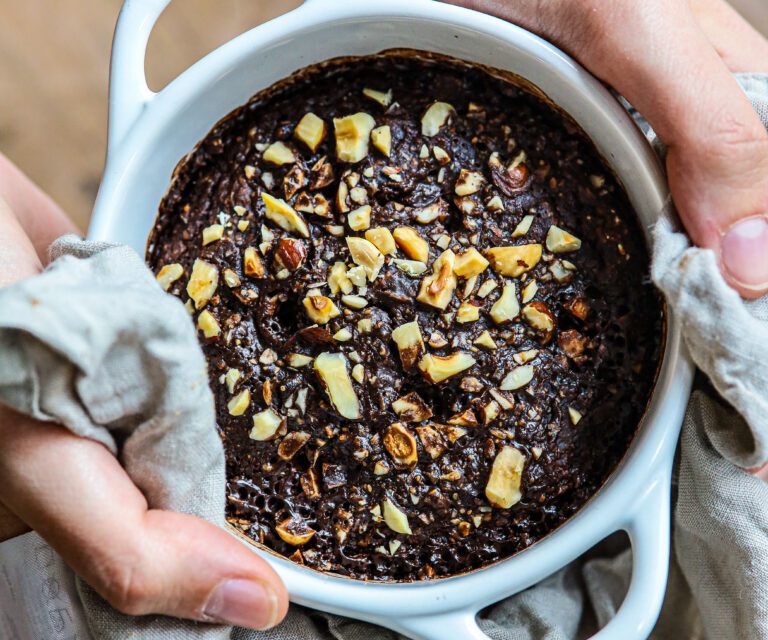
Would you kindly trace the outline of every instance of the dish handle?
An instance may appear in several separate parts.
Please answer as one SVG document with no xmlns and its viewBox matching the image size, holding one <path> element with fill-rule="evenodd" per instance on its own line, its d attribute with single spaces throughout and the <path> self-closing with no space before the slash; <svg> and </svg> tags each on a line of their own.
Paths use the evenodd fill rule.
<svg viewBox="0 0 768 640">
<path fill-rule="evenodd" d="M 147 44 L 154 26 L 162 13 L 173 0 L 124 0 L 116 25 L 113 41 L 110 68 L 109 100 L 108 152 L 114 150 L 119 144 L 155 95 L 148 87 L 145 74 L 145 60 Z M 306 0 L 297 10 L 329 2 L 331 0 Z"/>
<path fill-rule="evenodd" d="M 628 593 L 616 614 L 602 629 L 592 636 L 592 640 L 642 640 L 649 636 L 658 617 L 666 589 L 670 544 L 670 494 L 671 488 L 670 471 L 660 471 L 643 494 L 631 505 L 627 505 L 628 516 L 624 523 L 607 533 L 620 530 L 626 531 L 630 539 L 633 554 L 632 575 Z M 488 636 L 482 631 L 476 619 L 479 610 L 493 603 L 478 603 L 468 609 L 437 615 L 402 619 L 389 626 L 415 640 L 442 640 L 461 637 L 470 640 L 488 640 Z"/>
</svg>

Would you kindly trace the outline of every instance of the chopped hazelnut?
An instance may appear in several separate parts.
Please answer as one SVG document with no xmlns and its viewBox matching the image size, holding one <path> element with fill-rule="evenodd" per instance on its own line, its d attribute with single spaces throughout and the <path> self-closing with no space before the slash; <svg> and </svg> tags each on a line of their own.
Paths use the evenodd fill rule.
<svg viewBox="0 0 768 640">
<path fill-rule="evenodd" d="M 569 406 L 568 411 L 570 419 L 573 425 L 577 425 L 583 417 L 583 414 L 574 408 Z"/>
<path fill-rule="evenodd" d="M 360 231 L 368 229 L 370 226 L 370 218 L 372 209 L 370 205 L 364 205 L 347 214 L 347 221 L 350 228 L 355 231 Z"/>
<path fill-rule="evenodd" d="M 275 529 L 281 539 L 288 544 L 295 546 L 300 546 L 305 544 L 311 540 L 316 531 L 310 527 L 302 520 L 297 517 L 291 517 L 280 522 Z"/>
<path fill-rule="evenodd" d="M 384 255 L 394 255 L 396 252 L 396 244 L 391 232 L 385 227 L 377 227 L 372 229 L 368 229 L 365 233 L 365 238 L 370 242 Z"/>
<path fill-rule="evenodd" d="M 225 284 L 230 288 L 235 288 L 241 286 L 241 281 L 239 275 L 231 269 L 225 269 L 222 274 Z"/>
<path fill-rule="evenodd" d="M 468 278 L 480 274 L 488 267 L 489 263 L 474 247 L 472 247 L 456 254 L 454 265 L 454 273 L 458 276 Z"/>
<path fill-rule="evenodd" d="M 402 420 L 406 422 L 420 422 L 429 418 L 433 415 L 431 410 L 420 396 L 415 392 L 410 392 L 392 403 L 392 409 L 398 416 Z"/>
<path fill-rule="evenodd" d="M 277 165 L 282 165 L 296 162 L 296 158 L 292 150 L 282 142 L 278 141 L 273 143 L 264 151 L 263 158 L 265 161 Z"/>
<path fill-rule="evenodd" d="M 253 427 L 249 434 L 250 438 L 257 441 L 264 441 L 272 439 L 283 423 L 283 418 L 272 409 L 269 408 L 258 413 L 253 416 Z"/>
<path fill-rule="evenodd" d="M 472 367 L 477 362 L 470 354 L 459 351 L 447 356 L 437 356 L 430 354 L 424 355 L 419 362 L 419 368 L 427 380 L 433 384 L 437 384 Z"/>
<path fill-rule="evenodd" d="M 379 104 L 384 107 L 388 107 L 392 103 L 393 95 L 391 89 L 386 92 L 383 92 L 368 88 L 363 88 L 363 95 L 373 100 Z"/>
<path fill-rule="evenodd" d="M 478 346 L 482 346 L 488 349 L 493 350 L 497 349 L 497 345 L 487 330 L 484 330 L 472 343 Z"/>
<path fill-rule="evenodd" d="M 243 415 L 250 405 L 251 399 L 251 395 L 250 390 L 246 388 L 241 391 L 230 399 L 227 405 L 228 411 L 230 415 L 235 416 Z"/>
<path fill-rule="evenodd" d="M 543 343 L 548 343 L 553 334 L 555 327 L 555 320 L 553 314 L 543 302 L 537 301 L 533 301 L 523 307 L 521 314 L 526 323 L 534 329 L 540 337 Z"/>
<path fill-rule="evenodd" d="M 525 457 L 520 451 L 510 445 L 504 445 L 495 457 L 485 491 L 486 495 L 491 505 L 498 508 L 507 509 L 511 507 L 522 499 L 521 486 L 522 475 L 525 463 Z"/>
<path fill-rule="evenodd" d="M 340 311 L 331 299 L 325 296 L 317 295 L 308 295 L 303 299 L 303 304 L 308 315 L 312 321 L 320 325 L 327 324 L 331 319 L 340 315 Z"/>
<path fill-rule="evenodd" d="M 536 349 L 529 349 L 513 354 L 513 360 L 518 364 L 525 364 L 531 361 L 537 357 L 540 351 Z"/>
<path fill-rule="evenodd" d="M 341 292 L 345 294 L 349 294 L 353 291 L 354 287 L 347 274 L 348 272 L 346 264 L 343 262 L 339 261 L 334 263 L 329 272 L 327 280 L 331 293 L 335 295 Z"/>
<path fill-rule="evenodd" d="M 454 425 L 470 427 L 475 427 L 479 425 L 478 420 L 474 412 L 470 409 L 465 409 L 463 412 L 456 414 L 448 419 L 448 425 Z"/>
<path fill-rule="evenodd" d="M 344 417 L 351 420 L 358 420 L 361 416 L 359 402 L 347 370 L 347 360 L 343 353 L 329 353 L 325 352 L 318 355 L 314 363 L 314 369 L 324 385 L 331 402 L 339 413 Z"/>
<path fill-rule="evenodd" d="M 303 241 L 297 239 L 287 238 L 282 238 L 279 242 L 276 254 L 276 258 L 280 265 L 292 272 L 297 270 L 302 265 L 307 254 L 307 250 Z"/>
<path fill-rule="evenodd" d="M 305 366 L 311 363 L 313 359 L 312 357 L 304 354 L 296 353 L 290 353 L 286 358 L 288 365 L 294 368 L 300 368 Z"/>
<path fill-rule="evenodd" d="M 362 364 L 355 364 L 352 369 L 352 378 L 360 384 L 364 383 L 365 376 L 365 372 L 364 368 Z"/>
<path fill-rule="evenodd" d="M 375 120 L 370 114 L 360 112 L 355 114 L 341 118 L 334 118 L 337 159 L 343 162 L 356 163 L 364 159 L 368 153 L 368 144 L 370 135 L 375 126 Z"/>
<path fill-rule="evenodd" d="M 384 520 L 387 525 L 391 530 L 401 534 L 411 535 L 412 531 L 409 525 L 407 516 L 387 497 L 382 504 L 382 509 Z"/>
<path fill-rule="evenodd" d="M 534 215 L 525 215 L 521 220 L 513 231 L 511 236 L 514 238 L 521 237 L 528 233 L 529 230 L 534 219 Z"/>
<path fill-rule="evenodd" d="M 196 309 L 200 309 L 205 306 L 215 293 L 218 286 L 218 282 L 219 270 L 213 265 L 199 258 L 195 260 L 190 278 L 186 288 L 187 293 L 194 302 Z"/>
<path fill-rule="evenodd" d="M 486 254 L 494 270 L 503 275 L 513 277 L 517 277 L 530 270 L 536 266 L 541 259 L 542 251 L 542 244 L 524 244 L 526 245 L 495 247 L 487 250 Z"/>
<path fill-rule="evenodd" d="M 387 124 L 373 129 L 371 133 L 371 140 L 375 148 L 382 152 L 387 157 L 389 157 L 391 153 L 391 145 L 392 141 L 391 130 Z"/>
<path fill-rule="evenodd" d="M 243 257 L 244 273 L 248 276 L 256 278 L 264 277 L 266 272 L 261 259 L 254 247 L 247 247 L 244 252 Z"/>
<path fill-rule="evenodd" d="M 356 264 L 364 268 L 369 281 L 373 281 L 377 276 L 384 263 L 384 256 L 376 247 L 373 243 L 363 238 L 348 236 L 346 240 L 352 259 Z"/>
<path fill-rule="evenodd" d="M 205 338 L 210 339 L 218 336 L 221 332 L 221 328 L 219 323 L 213 315 L 207 310 L 203 310 L 198 317 L 197 325 L 198 329 L 202 331 Z"/>
<path fill-rule="evenodd" d="M 366 307 L 368 303 L 367 299 L 361 296 L 355 295 L 343 295 L 341 299 L 342 303 L 346 306 L 350 308 L 358 310 Z"/>
<path fill-rule="evenodd" d="M 479 318 L 480 307 L 478 305 L 465 301 L 460 304 L 455 317 L 457 323 L 463 324 L 477 321 Z"/>
<path fill-rule="evenodd" d="M 304 143 L 314 153 L 319 146 L 326 134 L 326 127 L 324 121 L 312 112 L 308 112 L 301 118 L 294 131 L 295 137 Z"/>
<path fill-rule="evenodd" d="M 175 263 L 163 266 L 156 276 L 156 279 L 164 291 L 168 291 L 171 285 L 183 275 L 184 270 L 181 264 Z"/>
<path fill-rule="evenodd" d="M 465 169 L 461 169 L 455 187 L 455 193 L 459 196 L 466 196 L 474 194 L 481 189 L 485 181 L 485 179 L 481 173 L 476 171 L 469 171 Z"/>
<path fill-rule="evenodd" d="M 503 287 L 501 296 L 493 305 L 490 312 L 491 317 L 496 324 L 502 324 L 512 320 L 519 314 L 520 309 L 516 294 L 516 287 L 514 283 L 507 283 Z"/>
<path fill-rule="evenodd" d="M 433 459 L 437 458 L 445 452 L 446 447 L 442 437 L 436 429 L 429 425 L 417 426 L 416 430 L 425 452 Z"/>
<path fill-rule="evenodd" d="M 421 134 L 427 137 L 432 137 L 438 134 L 441 128 L 446 124 L 449 119 L 455 112 L 454 107 L 448 103 L 437 101 L 432 104 L 423 115 L 421 121 Z"/>
<path fill-rule="evenodd" d="M 486 298 L 498 285 L 496 281 L 490 278 L 484 281 L 479 287 L 477 292 L 477 296 L 482 299 Z"/>
<path fill-rule="evenodd" d="M 454 274 L 455 254 L 450 250 L 446 250 L 433 262 L 433 274 L 423 279 L 416 300 L 439 309 L 445 309 L 450 302 L 457 284 L 457 279 Z"/>
<path fill-rule="evenodd" d="M 401 325 L 392 331 L 392 337 L 397 346 L 403 367 L 406 371 L 410 371 L 425 351 L 425 347 L 417 320 Z"/>
<path fill-rule="evenodd" d="M 220 240 L 223 236 L 224 228 L 222 224 L 214 224 L 207 227 L 202 230 L 202 245 L 204 246 Z"/>
<path fill-rule="evenodd" d="M 564 304 L 564 308 L 573 316 L 580 320 L 586 320 L 589 312 L 589 303 L 585 298 L 577 297 Z"/>
<path fill-rule="evenodd" d="M 398 269 L 410 276 L 416 277 L 424 273 L 427 269 L 426 263 L 414 260 L 394 259 L 393 262 Z"/>
<path fill-rule="evenodd" d="M 296 432 L 291 432 L 285 436 L 278 447 L 277 453 L 280 458 L 284 460 L 291 460 L 300 449 L 307 443 L 310 438 L 310 434 L 303 431 L 298 431 Z"/>
<path fill-rule="evenodd" d="M 262 192 L 261 196 L 266 208 L 265 211 L 265 216 L 284 230 L 288 232 L 295 232 L 305 238 L 309 238 L 309 229 L 305 221 L 302 216 L 283 200 L 275 198 L 266 192 Z"/>
<path fill-rule="evenodd" d="M 397 244 L 409 258 L 422 262 L 427 262 L 429 255 L 429 244 L 413 227 L 401 226 L 394 229 L 393 236 Z"/>
<path fill-rule="evenodd" d="M 237 369 L 231 368 L 233 369 L 229 369 L 225 375 L 225 382 L 228 390 L 230 394 L 234 393 L 234 390 L 237 384 L 241 377 L 241 372 Z"/>
<path fill-rule="evenodd" d="M 534 297 L 538 290 L 538 285 L 535 279 L 533 279 L 526 284 L 522 290 L 522 301 L 524 304 L 530 302 Z"/>
<path fill-rule="evenodd" d="M 560 253 L 576 251 L 581 248 L 581 240 L 568 232 L 552 224 L 547 233 L 546 242 L 547 249 L 553 253 Z"/>
<path fill-rule="evenodd" d="M 571 329 L 560 332 L 557 339 L 558 345 L 565 354 L 570 358 L 576 358 L 582 355 L 586 347 L 587 339 L 575 329 Z"/>
<path fill-rule="evenodd" d="M 403 424 L 398 422 L 390 425 L 385 432 L 383 439 L 383 444 L 395 463 L 400 468 L 413 468 L 417 462 L 418 456 L 415 438 L 408 428 Z"/>
<path fill-rule="evenodd" d="M 523 365 L 514 368 L 505 376 L 500 385 L 500 389 L 503 391 L 511 391 L 519 389 L 530 383 L 533 377 L 536 368 L 532 365 Z"/>
</svg>

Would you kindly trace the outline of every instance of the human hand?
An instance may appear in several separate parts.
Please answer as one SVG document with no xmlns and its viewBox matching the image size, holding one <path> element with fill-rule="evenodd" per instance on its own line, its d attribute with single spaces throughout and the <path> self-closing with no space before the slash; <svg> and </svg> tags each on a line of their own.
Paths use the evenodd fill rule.
<svg viewBox="0 0 768 640">
<path fill-rule="evenodd" d="M 76 572 L 116 609 L 132 615 L 159 614 L 261 629 L 274 625 L 286 615 L 288 603 L 284 586 L 268 564 L 227 533 L 212 524 L 188 515 L 150 509 L 145 499 L 113 455 L 99 443 L 79 437 L 54 424 L 37 422 L 0 405 L 0 541 L 32 528 L 44 538 Z M 61 211 L 0 154 L 0 287 L 36 274 L 46 261 L 45 250 L 55 237 L 76 230 Z"/>
<path fill-rule="evenodd" d="M 479 0 L 447 0 L 504 18 L 523 26 L 560 46 L 597 76 L 620 92 L 646 117 L 668 149 L 667 170 L 674 203 L 693 243 L 716 251 L 724 277 L 743 297 L 752 298 L 768 293 L 768 134 L 731 72 L 768 72 L 768 42 L 757 33 L 723 0 Z"/>
</svg>

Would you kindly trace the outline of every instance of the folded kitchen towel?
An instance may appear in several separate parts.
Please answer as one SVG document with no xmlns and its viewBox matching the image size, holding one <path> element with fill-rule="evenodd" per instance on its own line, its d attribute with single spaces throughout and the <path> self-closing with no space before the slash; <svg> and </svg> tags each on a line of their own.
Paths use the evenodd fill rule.
<svg viewBox="0 0 768 640">
<path fill-rule="evenodd" d="M 59 422 L 77 434 L 101 441 L 117 455 L 152 507 L 179 510 L 223 524 L 224 459 L 216 431 L 203 360 L 191 321 L 179 301 L 161 291 L 139 256 L 124 247 L 86 242 L 68 236 L 53 244 L 51 266 L 40 276 L 0 291 L 0 401 L 37 418 Z M 653 636 L 659 639 L 698 638 L 768 638 L 768 603 L 763 594 L 768 578 L 768 484 L 742 469 L 766 463 L 768 455 L 768 298 L 743 302 L 721 279 L 713 252 L 692 247 L 678 228 L 670 207 L 655 228 L 652 276 L 681 322 L 687 346 L 701 373 L 690 399 L 681 437 L 673 516 L 673 552 L 666 602 Z M 267 633 L 202 625 L 156 616 L 133 618 L 117 613 L 75 576 L 38 535 L 31 533 L 0 545 L 0 637 L 14 640 L 92 638 L 100 640 L 166 640 L 187 639 L 276 640 L 397 638 L 397 634 L 362 623 L 293 606 L 285 623 Z M 626 592 L 631 577 L 631 552 L 624 541 L 611 541 L 537 585 L 484 611 L 480 624 L 490 637 L 502 640 L 530 638 L 568 639 L 588 636 L 614 616 Z M 768 127 L 768 75 L 744 75 L 739 80 Z"/>
</svg>

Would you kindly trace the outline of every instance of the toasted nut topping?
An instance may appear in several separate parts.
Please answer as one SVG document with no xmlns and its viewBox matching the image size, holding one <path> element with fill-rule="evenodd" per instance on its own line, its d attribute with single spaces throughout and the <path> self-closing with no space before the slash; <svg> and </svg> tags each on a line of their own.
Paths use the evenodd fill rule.
<svg viewBox="0 0 768 640">
<path fill-rule="evenodd" d="M 481 285 L 478 289 L 477 294 L 478 297 L 484 299 L 498 286 L 496 281 L 492 279 L 486 279 Z"/>
<path fill-rule="evenodd" d="M 467 409 L 462 412 L 453 416 L 447 420 L 450 425 L 455 425 L 471 427 L 475 427 L 479 425 L 478 420 L 474 412 L 470 409 Z"/>
<path fill-rule="evenodd" d="M 481 189 L 485 181 L 482 173 L 474 171 L 469 171 L 465 169 L 461 169 L 455 187 L 455 193 L 459 196 L 465 196 L 474 194 Z"/>
<path fill-rule="evenodd" d="M 370 242 L 384 255 L 394 255 L 396 252 L 396 244 L 394 238 L 388 228 L 383 227 L 377 227 L 372 229 L 368 229 L 365 233 L 365 238 Z"/>
<path fill-rule="evenodd" d="M 546 242 L 547 249 L 553 253 L 560 253 L 576 251 L 581 248 L 581 240 L 564 230 L 552 224 L 547 233 Z"/>
<path fill-rule="evenodd" d="M 249 389 L 244 389 L 228 401 L 228 405 L 227 405 L 229 414 L 233 416 L 238 416 L 243 415 L 250 405 L 251 399 L 251 394 Z"/>
<path fill-rule="evenodd" d="M 417 321 L 412 321 L 398 327 L 392 331 L 392 337 L 397 346 L 403 367 L 406 371 L 410 371 L 424 352 L 425 348 L 421 332 Z"/>
<path fill-rule="evenodd" d="M 383 92 L 368 88 L 363 88 L 363 95 L 373 100 L 379 104 L 384 107 L 388 107 L 392 103 L 393 95 L 391 89 L 386 92 Z"/>
<path fill-rule="evenodd" d="M 462 324 L 477 321 L 479 318 L 480 307 L 470 302 L 462 302 L 457 311 L 455 321 Z"/>
<path fill-rule="evenodd" d="M 397 533 L 411 535 L 412 531 L 409 525 L 407 516 L 387 497 L 382 504 L 382 509 L 384 520 L 388 527 Z"/>
<path fill-rule="evenodd" d="M 278 142 L 273 143 L 264 151 L 263 158 L 266 162 L 272 163 L 276 165 L 282 165 L 296 162 L 296 158 L 292 150 L 282 142 L 278 141 Z"/>
<path fill-rule="evenodd" d="M 266 217 L 287 232 L 295 232 L 305 238 L 309 238 L 309 229 L 305 221 L 302 216 L 283 200 L 275 198 L 268 193 L 262 192 L 261 196 L 263 201 L 266 206 L 265 213 Z"/>
<path fill-rule="evenodd" d="M 361 231 L 370 228 L 370 218 L 372 209 L 370 205 L 364 205 L 349 213 L 347 217 L 347 221 L 350 228 L 355 231 Z"/>
<path fill-rule="evenodd" d="M 505 376 L 500 385 L 500 389 L 504 391 L 510 391 L 519 389 L 530 383 L 533 377 L 536 368 L 532 365 L 523 365 L 514 368 Z"/>
<path fill-rule="evenodd" d="M 361 309 L 366 307 L 368 303 L 367 299 L 361 296 L 355 295 L 344 295 L 341 299 L 342 303 L 346 306 L 353 309 Z"/>
<path fill-rule="evenodd" d="M 391 456 L 397 467 L 402 468 L 412 468 L 416 465 L 418 456 L 415 438 L 408 428 L 403 424 L 398 422 L 390 425 L 385 432 L 383 439 L 383 444 L 385 448 Z"/>
<path fill-rule="evenodd" d="M 241 372 L 237 369 L 228 369 L 224 379 L 228 390 L 230 394 L 234 393 L 234 390 L 241 376 Z"/>
<path fill-rule="evenodd" d="M 312 321 L 320 325 L 327 324 L 331 319 L 340 315 L 340 311 L 331 299 L 325 296 L 316 295 L 311 297 L 309 295 L 304 298 L 303 303 L 308 315 Z"/>
<path fill-rule="evenodd" d="M 527 303 L 531 301 L 534 297 L 538 290 L 538 285 L 536 280 L 530 280 L 525 286 L 522 291 L 522 302 Z"/>
<path fill-rule="evenodd" d="M 358 331 L 362 334 L 366 334 L 372 332 L 372 320 L 369 318 L 363 318 L 357 321 L 357 327 Z"/>
<path fill-rule="evenodd" d="M 433 415 L 431 410 L 420 396 L 415 392 L 410 392 L 392 403 L 392 409 L 398 416 L 402 420 L 406 422 L 420 422 L 429 418 Z"/>
<path fill-rule="evenodd" d="M 481 413 L 483 421 L 483 424 L 487 425 L 494 421 L 497 418 L 501 411 L 500 405 L 495 401 L 491 401 L 481 406 Z"/>
<path fill-rule="evenodd" d="M 190 278 L 186 288 L 187 293 L 194 302 L 196 309 L 200 309 L 205 306 L 215 293 L 218 286 L 218 281 L 219 271 L 215 266 L 199 258 L 195 260 Z"/>
<path fill-rule="evenodd" d="M 203 310 L 198 317 L 197 325 L 198 329 L 202 331 L 204 335 L 204 337 L 208 339 L 216 337 L 221 333 L 221 328 L 219 323 L 213 315 L 207 310 Z"/>
<path fill-rule="evenodd" d="M 286 360 L 289 366 L 296 368 L 304 367 L 312 362 L 313 358 L 307 355 L 298 353 L 292 353 L 287 356 Z"/>
<path fill-rule="evenodd" d="M 241 285 L 241 281 L 239 276 L 231 269 L 225 269 L 222 274 L 226 285 L 231 288 L 237 287 Z"/>
<path fill-rule="evenodd" d="M 445 452 L 446 448 L 444 441 L 439 432 L 431 426 L 427 425 L 416 427 L 416 429 L 425 451 L 432 459 L 436 459 Z"/>
<path fill-rule="evenodd" d="M 445 438 L 452 444 L 467 434 L 467 430 L 460 427 L 450 425 L 434 424 L 434 428 Z"/>
<path fill-rule="evenodd" d="M 294 130 L 294 134 L 296 138 L 304 143 L 314 153 L 326 135 L 326 127 L 324 121 L 312 112 L 307 112 L 301 119 Z"/>
<path fill-rule="evenodd" d="M 489 200 L 486 205 L 489 210 L 498 212 L 504 209 L 504 204 L 501 198 L 497 194 Z"/>
<path fill-rule="evenodd" d="M 429 255 L 429 243 L 416 230 L 411 227 L 401 226 L 395 229 L 393 233 L 394 238 L 397 244 L 409 258 L 422 262 L 427 262 Z"/>
<path fill-rule="evenodd" d="M 333 335 L 334 340 L 341 342 L 346 342 L 352 339 L 353 335 L 350 329 L 346 327 L 343 327 L 334 334 Z"/>
<path fill-rule="evenodd" d="M 261 259 L 254 247 L 247 247 L 244 252 L 243 257 L 244 272 L 248 276 L 256 278 L 264 277 L 266 272 Z"/>
<path fill-rule="evenodd" d="M 540 351 L 536 349 L 529 349 L 514 354 L 513 359 L 516 363 L 521 365 L 529 362 L 536 358 Z"/>
<path fill-rule="evenodd" d="M 387 157 L 389 157 L 391 153 L 391 145 L 392 141 L 391 130 L 387 124 L 373 129 L 371 133 L 371 140 L 374 146 Z"/>
<path fill-rule="evenodd" d="M 365 376 L 365 372 L 364 368 L 362 364 L 356 364 L 352 369 L 352 378 L 356 381 L 361 384 L 364 382 Z"/>
<path fill-rule="evenodd" d="M 526 245 L 497 247 L 489 249 L 485 252 L 493 269 L 504 276 L 517 277 L 530 270 L 536 266 L 541 259 L 542 251 L 542 244 L 524 244 Z"/>
<path fill-rule="evenodd" d="M 215 224 L 207 227 L 202 230 L 202 245 L 205 246 L 212 243 L 220 240 L 223 236 L 224 229 L 223 225 L 219 224 Z"/>
<path fill-rule="evenodd" d="M 283 187 L 286 200 L 287 200 L 294 196 L 304 185 L 306 181 L 306 176 L 304 168 L 300 164 L 295 164 L 285 176 L 283 179 Z"/>
<path fill-rule="evenodd" d="M 455 110 L 453 106 L 447 103 L 438 101 L 433 103 L 427 110 L 422 117 L 421 122 L 421 134 L 427 137 L 432 137 L 438 134 L 440 130 L 447 122 L 450 117 L 455 114 Z"/>
<path fill-rule="evenodd" d="M 589 311 L 589 304 L 585 298 L 577 297 L 564 304 L 564 308 L 573 316 L 583 321 L 587 318 Z"/>
<path fill-rule="evenodd" d="M 346 264 L 340 261 L 335 263 L 331 268 L 327 280 L 331 293 L 335 295 L 340 292 L 347 294 L 352 292 L 354 287 L 347 275 L 348 270 Z"/>
<path fill-rule="evenodd" d="M 374 466 L 374 470 L 373 471 L 374 475 L 378 476 L 383 475 L 389 473 L 390 469 L 389 465 L 384 461 L 377 461 Z"/>
<path fill-rule="evenodd" d="M 522 496 L 520 488 L 525 462 L 525 457 L 520 451 L 510 445 L 504 445 L 494 459 L 490 475 L 485 492 L 490 504 L 497 508 L 508 509 L 521 500 Z"/>
<path fill-rule="evenodd" d="M 419 368 L 428 381 L 434 384 L 439 383 L 472 367 L 477 362 L 470 354 L 460 351 L 447 356 L 437 356 L 430 354 L 423 356 L 419 362 Z"/>
<path fill-rule="evenodd" d="M 587 339 L 575 329 L 569 329 L 559 333 L 557 341 L 560 348 L 569 358 L 576 358 L 582 355 L 586 347 Z"/>
<path fill-rule="evenodd" d="M 448 164 L 451 160 L 450 156 L 443 148 L 438 146 L 433 146 L 433 154 L 435 158 L 439 163 L 443 165 Z"/>
<path fill-rule="evenodd" d="M 361 205 L 367 204 L 368 200 L 368 192 L 364 187 L 360 186 L 356 186 L 349 191 L 349 196 L 350 200 L 356 204 Z"/>
<path fill-rule="evenodd" d="M 534 219 L 534 215 L 525 215 L 522 219 L 518 224 L 512 233 L 512 237 L 515 238 L 523 236 L 528 233 L 529 230 Z"/>
<path fill-rule="evenodd" d="M 288 544 L 295 546 L 300 546 L 305 544 L 310 541 L 316 532 L 303 521 L 296 517 L 292 517 L 282 521 L 274 528 L 282 540 Z"/>
<path fill-rule="evenodd" d="M 570 406 L 568 409 L 570 419 L 573 425 L 577 425 L 583 417 L 582 413 Z"/>
<path fill-rule="evenodd" d="M 522 316 L 526 323 L 530 326 L 540 335 L 542 342 L 547 343 L 551 338 L 555 328 L 555 320 L 553 314 L 543 302 L 537 301 L 533 301 L 522 308 Z"/>
<path fill-rule="evenodd" d="M 460 252 L 456 256 L 454 266 L 454 273 L 458 276 L 468 278 L 480 274 L 488 267 L 489 262 L 473 247 Z"/>
<path fill-rule="evenodd" d="M 339 413 L 344 417 L 351 420 L 358 420 L 361 416 L 358 399 L 347 370 L 347 360 L 343 353 L 329 353 L 325 352 L 318 355 L 314 363 L 314 368 L 325 387 L 327 393 L 331 402 Z"/>
<path fill-rule="evenodd" d="M 258 413 L 253 416 L 253 427 L 249 434 L 250 438 L 257 441 L 265 441 L 273 438 L 283 423 L 283 418 L 272 409 L 269 408 Z"/>
<path fill-rule="evenodd" d="M 504 394 L 500 391 L 495 389 L 490 389 L 490 394 L 498 403 L 502 409 L 506 410 L 510 410 L 514 407 L 514 403 Z"/>
<path fill-rule="evenodd" d="M 424 273 L 427 269 L 426 263 L 414 260 L 394 259 L 393 262 L 398 269 L 410 276 L 418 276 Z"/>
<path fill-rule="evenodd" d="M 519 314 L 520 309 L 516 294 L 516 287 L 514 283 L 509 283 L 504 285 L 501 295 L 491 308 L 490 315 L 494 322 L 498 324 L 502 324 L 512 320 Z"/>
<path fill-rule="evenodd" d="M 246 177 L 246 178 L 251 179 L 255 176 L 256 171 L 255 167 L 254 167 L 250 165 L 246 165 L 244 168 L 244 173 Z"/>
<path fill-rule="evenodd" d="M 237 227 L 239 231 L 244 232 L 249 228 L 250 222 L 246 220 L 241 220 L 237 222 Z"/>
<path fill-rule="evenodd" d="M 355 163 L 364 159 L 368 153 L 368 144 L 370 135 L 375 126 L 375 120 L 370 114 L 360 112 L 355 114 L 341 118 L 334 118 L 337 157 L 341 162 Z"/>
<path fill-rule="evenodd" d="M 347 276 L 354 286 L 360 288 L 366 286 L 367 275 L 366 271 L 363 267 L 359 266 L 351 267 L 347 272 Z"/>
<path fill-rule="evenodd" d="M 292 272 L 297 270 L 302 264 L 307 254 L 307 250 L 303 241 L 296 239 L 284 238 L 280 240 L 276 254 L 276 258 L 280 266 L 287 269 Z"/>
<path fill-rule="evenodd" d="M 307 442 L 310 438 L 310 434 L 303 431 L 299 431 L 297 432 L 291 432 L 285 436 L 278 447 L 277 452 L 280 458 L 286 461 L 292 459 L 295 455 Z"/>
<path fill-rule="evenodd" d="M 376 247 L 373 243 L 363 238 L 349 236 L 345 239 L 353 261 L 358 265 L 364 268 L 369 281 L 373 281 L 377 276 L 384 263 L 384 256 Z"/>
<path fill-rule="evenodd" d="M 560 283 L 568 283 L 573 277 L 575 269 L 569 268 L 566 264 L 574 267 L 576 266 L 567 261 L 560 260 L 556 260 L 550 265 L 549 270 L 557 281 Z"/>
<path fill-rule="evenodd" d="M 433 274 L 423 279 L 417 296 L 417 300 L 439 309 L 445 309 L 450 302 L 457 284 L 457 279 L 454 274 L 455 254 L 450 250 L 446 250 L 433 262 Z"/>
<path fill-rule="evenodd" d="M 487 330 L 484 330 L 473 342 L 473 344 L 487 348 L 491 350 L 497 349 L 497 345 Z"/>
<path fill-rule="evenodd" d="M 183 275 L 184 271 L 183 267 L 177 263 L 167 265 L 163 266 L 156 276 L 156 279 L 164 291 L 168 291 L 171 285 Z"/>
<path fill-rule="evenodd" d="M 442 210 L 439 203 L 434 203 L 416 211 L 415 220 L 421 224 L 428 224 L 435 221 L 439 216 Z"/>
</svg>

